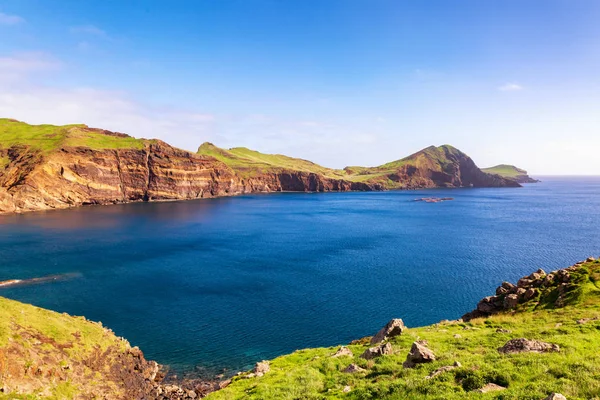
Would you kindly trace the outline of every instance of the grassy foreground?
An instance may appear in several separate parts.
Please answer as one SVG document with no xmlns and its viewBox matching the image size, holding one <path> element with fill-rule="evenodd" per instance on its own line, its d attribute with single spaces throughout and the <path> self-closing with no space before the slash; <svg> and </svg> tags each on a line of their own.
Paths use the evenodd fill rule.
<svg viewBox="0 0 600 400">
<path fill-rule="evenodd" d="M 354 355 L 334 358 L 337 347 L 302 350 L 271 360 L 271 371 L 260 377 L 247 378 L 239 375 L 226 389 L 209 395 L 210 399 L 418 399 L 497 399 L 542 400 L 553 392 L 563 393 L 568 399 L 600 399 L 600 318 L 600 261 L 594 261 L 582 265 L 569 287 L 569 294 L 564 308 L 555 308 L 552 300 L 556 297 L 557 286 L 545 289 L 535 298 L 523 304 L 514 312 L 504 313 L 466 323 L 456 321 L 409 329 L 401 335 L 390 340 L 395 353 L 368 361 L 359 357 L 369 344 L 348 345 Z M 504 355 L 497 351 L 509 340 L 518 338 L 534 339 L 560 345 L 560 353 L 525 353 Z M 413 369 L 406 369 L 402 367 L 412 343 L 417 340 L 426 340 L 438 359 L 432 363 L 419 365 Z M 453 365 L 457 360 L 462 366 L 431 379 L 425 377 L 440 367 Z M 495 383 L 507 389 L 483 394 L 476 391 L 487 383 Z M 353 362 L 366 370 L 353 374 L 341 372 Z"/>
</svg>

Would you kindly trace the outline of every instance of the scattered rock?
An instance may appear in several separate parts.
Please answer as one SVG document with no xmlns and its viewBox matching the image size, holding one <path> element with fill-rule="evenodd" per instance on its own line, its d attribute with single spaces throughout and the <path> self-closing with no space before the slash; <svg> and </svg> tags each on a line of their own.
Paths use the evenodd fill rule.
<svg viewBox="0 0 600 400">
<path fill-rule="evenodd" d="M 556 352 L 560 351 L 560 347 L 556 344 L 552 344 L 536 340 L 530 340 L 523 338 L 509 340 L 503 347 L 498 349 L 499 352 L 505 354 L 509 354 L 527 352 L 534 352 L 538 353 L 549 352 Z"/>
<path fill-rule="evenodd" d="M 414 368 L 416 364 L 423 363 L 433 362 L 436 358 L 434 354 L 427 346 L 427 342 L 414 342 L 408 355 L 406 360 L 403 364 L 403 368 Z"/>
<path fill-rule="evenodd" d="M 254 368 L 253 372 L 258 376 L 262 376 L 270 371 L 270 366 L 268 361 L 263 361 L 261 362 L 257 362 Z"/>
<path fill-rule="evenodd" d="M 424 378 L 427 379 L 431 379 L 445 372 L 447 372 L 457 368 L 460 368 L 461 366 L 460 362 L 456 361 L 455 362 L 452 366 L 445 366 L 437 369 Z"/>
<path fill-rule="evenodd" d="M 490 392 L 506 390 L 506 388 L 502 386 L 493 383 L 489 383 L 477 390 L 477 392 L 482 393 L 486 393 Z"/>
<path fill-rule="evenodd" d="M 378 346 L 367 349 L 360 357 L 368 360 L 385 355 L 389 355 L 393 353 L 393 349 L 390 343 L 386 343 Z"/>
<path fill-rule="evenodd" d="M 508 294 L 504 299 L 503 303 L 504 309 L 512 309 L 516 307 L 518 305 L 519 299 L 517 294 Z"/>
<path fill-rule="evenodd" d="M 533 299 L 538 293 L 538 291 L 534 288 L 530 288 L 524 293 L 523 298 L 526 301 Z"/>
<path fill-rule="evenodd" d="M 406 329 L 402 319 L 393 319 L 387 323 L 371 340 L 371 344 L 375 344 L 380 343 L 383 341 L 399 335 L 403 333 Z"/>
<path fill-rule="evenodd" d="M 588 263 L 596 261 L 597 260 L 593 257 L 590 257 L 586 259 L 587 264 Z"/>
<path fill-rule="evenodd" d="M 567 400 L 565 396 L 559 393 L 552 393 L 552 394 L 545 398 L 544 400 Z"/>
<path fill-rule="evenodd" d="M 452 336 L 456 339 L 459 339 L 463 337 L 459 334 L 454 334 L 454 336 Z"/>
<path fill-rule="evenodd" d="M 598 317 L 593 317 L 595 318 L 583 318 L 576 321 L 578 325 L 579 324 L 585 324 L 589 322 L 598 320 Z"/>
<path fill-rule="evenodd" d="M 342 371 L 345 373 L 356 373 L 363 372 L 366 370 L 362 368 L 355 364 L 350 364 L 347 368 Z"/>
<path fill-rule="evenodd" d="M 331 357 L 335 357 L 348 356 L 353 357 L 353 353 L 352 352 L 349 348 L 345 346 L 341 346 L 337 351 L 336 353 L 331 356 Z"/>
<path fill-rule="evenodd" d="M 495 330 L 497 331 L 495 332 L 500 333 L 511 333 L 511 331 L 503 328 L 499 328 Z"/>
<path fill-rule="evenodd" d="M 350 392 L 351 391 L 351 387 L 350 386 L 346 386 L 343 388 L 343 392 L 346 393 Z"/>
</svg>

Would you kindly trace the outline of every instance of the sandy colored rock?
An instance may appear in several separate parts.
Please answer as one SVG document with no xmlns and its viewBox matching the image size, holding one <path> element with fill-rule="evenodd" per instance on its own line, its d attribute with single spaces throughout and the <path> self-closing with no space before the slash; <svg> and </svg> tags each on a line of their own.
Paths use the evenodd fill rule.
<svg viewBox="0 0 600 400">
<path fill-rule="evenodd" d="M 380 343 L 383 341 L 402 334 L 406 329 L 402 319 L 393 319 L 387 323 L 371 340 L 371 344 L 375 344 Z"/>
<path fill-rule="evenodd" d="M 561 348 L 557 345 L 544 342 L 536 340 L 530 340 L 523 338 L 509 340 L 503 347 L 498 349 L 499 352 L 505 354 L 521 353 L 526 352 L 544 353 L 545 352 L 559 352 Z"/>
<path fill-rule="evenodd" d="M 417 365 L 415 364 L 433 362 L 436 358 L 434 353 L 427 347 L 426 343 L 422 342 L 414 342 L 408 355 L 407 356 L 406 360 L 403 364 L 403 368 L 413 368 Z"/>
</svg>

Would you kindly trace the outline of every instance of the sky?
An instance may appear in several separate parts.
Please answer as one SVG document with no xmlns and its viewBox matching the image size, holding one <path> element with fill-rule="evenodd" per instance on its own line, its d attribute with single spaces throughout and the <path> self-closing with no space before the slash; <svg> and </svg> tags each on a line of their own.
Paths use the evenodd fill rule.
<svg viewBox="0 0 600 400">
<path fill-rule="evenodd" d="M 534 175 L 571 174 L 600 176 L 600 0 L 178 0 L 174 1 L 132 0 L 0 0 L 0 116 L 37 124 L 82 123 L 139 137 L 162 139 L 178 147 L 193 151 L 206 140 L 225 148 L 242 146 L 266 152 L 305 158 L 329 167 L 341 168 L 348 165 L 374 166 L 403 157 L 430 145 L 450 144 L 469 154 L 481 168 L 502 163 L 515 164 Z"/>
</svg>

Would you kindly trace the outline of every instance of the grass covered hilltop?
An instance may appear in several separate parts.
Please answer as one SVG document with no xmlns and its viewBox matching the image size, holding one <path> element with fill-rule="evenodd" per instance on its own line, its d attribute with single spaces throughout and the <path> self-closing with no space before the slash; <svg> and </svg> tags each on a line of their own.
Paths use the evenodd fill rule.
<svg viewBox="0 0 600 400">
<path fill-rule="evenodd" d="M 405 328 L 401 320 L 394 320 L 372 338 L 363 338 L 345 346 L 300 350 L 257 365 L 254 371 L 242 373 L 209 389 L 223 388 L 208 395 L 209 399 L 513 399 L 524 400 L 561 399 L 556 392 L 570 399 L 600 399 L 600 260 L 590 259 L 568 268 L 548 273 L 541 270 L 521 279 L 515 286 L 506 282 L 496 289 L 496 295 L 484 298 L 474 311 L 465 315 L 465 320 L 447 321 L 425 327 Z M 141 352 L 99 324 L 0 298 L 0 399 L 84 399 L 93 398 L 116 399 L 191 399 L 206 395 L 206 387 L 186 389 L 161 383 L 162 376 L 156 363 L 145 360 Z"/>
<path fill-rule="evenodd" d="M 520 183 L 535 183 L 539 182 L 539 181 L 530 177 L 526 171 L 522 169 L 512 165 L 501 164 L 493 167 L 487 168 L 482 168 L 482 171 L 486 172 L 486 173 L 499 175 L 506 178 L 515 180 Z"/>
</svg>

